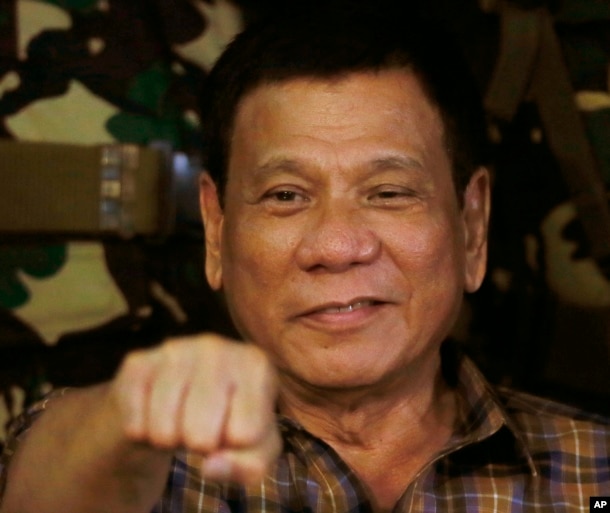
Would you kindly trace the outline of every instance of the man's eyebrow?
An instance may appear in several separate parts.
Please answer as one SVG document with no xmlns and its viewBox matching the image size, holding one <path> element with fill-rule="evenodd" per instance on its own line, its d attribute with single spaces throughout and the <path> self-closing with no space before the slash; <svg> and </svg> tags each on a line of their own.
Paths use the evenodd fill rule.
<svg viewBox="0 0 610 513">
<path fill-rule="evenodd" d="M 374 172 L 386 170 L 396 170 L 401 169 L 418 171 L 422 171 L 424 168 L 423 164 L 417 159 L 408 155 L 396 154 L 391 154 L 377 157 L 365 164 L 366 168 Z M 296 173 L 303 169 L 303 162 L 288 157 L 280 156 L 275 156 L 255 167 L 252 174 L 256 177 L 261 177 L 283 172 Z"/>
<path fill-rule="evenodd" d="M 272 158 L 254 167 L 253 172 L 254 176 L 263 176 L 274 173 L 281 172 L 295 172 L 302 168 L 302 164 L 293 159 L 282 157 L 272 157 Z"/>
<path fill-rule="evenodd" d="M 393 169 L 401 169 L 399 168 L 422 170 L 424 166 L 420 161 L 407 155 L 390 155 L 373 159 L 371 167 L 376 170 Z"/>
</svg>

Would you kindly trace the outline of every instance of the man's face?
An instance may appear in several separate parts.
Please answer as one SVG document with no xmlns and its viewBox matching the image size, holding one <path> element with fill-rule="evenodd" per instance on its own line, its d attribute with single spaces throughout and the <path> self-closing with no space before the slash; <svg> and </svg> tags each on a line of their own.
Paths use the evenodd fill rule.
<svg viewBox="0 0 610 513">
<path fill-rule="evenodd" d="M 488 183 L 486 172 L 477 172 L 466 193 L 464 209 L 459 207 L 452 180 L 451 163 L 444 144 L 443 127 L 439 114 L 427 99 L 415 75 L 403 70 L 389 70 L 376 73 L 358 73 L 336 80 L 297 79 L 258 87 L 243 99 L 237 111 L 231 148 L 224 211 L 220 210 L 212 183 L 203 179 L 202 198 L 207 238 L 207 274 L 213 288 L 223 287 L 231 313 L 242 335 L 267 350 L 284 376 L 319 387 L 355 387 L 379 384 L 438 359 L 438 347 L 450 330 L 459 310 L 463 291 L 477 289 L 484 270 Z"/>
</svg>

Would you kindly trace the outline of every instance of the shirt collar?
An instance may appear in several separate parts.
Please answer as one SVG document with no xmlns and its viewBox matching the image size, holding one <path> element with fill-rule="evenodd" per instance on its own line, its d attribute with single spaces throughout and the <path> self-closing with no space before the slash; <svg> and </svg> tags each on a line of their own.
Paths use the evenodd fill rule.
<svg viewBox="0 0 610 513">
<path fill-rule="evenodd" d="M 526 460 L 532 476 L 537 477 L 539 473 L 522 431 L 504 407 L 503 401 L 496 390 L 486 379 L 471 359 L 462 354 L 458 354 L 456 363 L 457 375 L 456 391 L 458 396 L 458 419 L 454 434 L 447 447 L 445 454 L 454 452 L 465 446 L 475 444 L 487 439 L 493 443 L 495 439 L 505 446 L 507 440 L 504 436 L 507 432 L 514 441 L 514 449 L 515 457 L 520 457 Z"/>
<path fill-rule="evenodd" d="M 506 450 L 506 432 L 514 441 L 514 457 L 525 459 L 533 477 L 537 477 L 539 473 L 523 434 L 506 410 L 500 397 L 494 388 L 485 378 L 471 359 L 466 356 L 452 343 L 447 342 L 442 349 L 443 373 L 449 385 L 455 388 L 458 399 L 458 417 L 454 433 L 446 447 L 435 459 L 452 454 L 465 447 L 487 440 L 500 442 Z M 278 420 L 281 432 L 287 437 L 294 436 L 299 432 L 309 438 L 315 438 L 304 429 L 297 421 L 278 413 Z"/>
</svg>

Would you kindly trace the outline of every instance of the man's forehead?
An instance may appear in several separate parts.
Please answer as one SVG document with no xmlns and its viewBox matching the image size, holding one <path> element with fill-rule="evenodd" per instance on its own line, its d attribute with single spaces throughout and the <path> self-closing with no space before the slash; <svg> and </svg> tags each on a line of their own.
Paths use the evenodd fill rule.
<svg viewBox="0 0 610 513">
<path fill-rule="evenodd" d="M 247 96 L 237 116 L 231 140 L 228 170 L 228 176 L 239 177 L 238 182 L 262 183 L 274 176 L 290 175 L 307 176 L 330 168 L 341 174 L 363 179 L 381 171 L 404 171 L 408 177 L 426 174 L 431 166 L 446 166 L 445 154 L 442 122 L 437 111 L 425 98 L 419 82 L 410 70 L 391 69 L 380 72 L 367 71 L 330 77 L 302 77 L 261 85 Z"/>
<path fill-rule="evenodd" d="M 431 101 L 418 76 L 409 69 L 399 68 L 376 70 L 358 71 L 329 77 L 305 76 L 263 83 L 243 95 L 236 108 L 231 129 L 230 140 L 232 145 L 237 130 L 247 133 L 260 129 L 266 122 L 279 116 L 284 124 L 300 124 L 304 121 L 324 126 L 333 126 L 338 129 L 352 122 L 362 127 L 362 132 L 370 130 L 372 120 L 377 120 L 400 131 L 406 123 L 414 123 L 424 129 L 434 128 L 435 132 L 444 133 L 444 123 L 438 107 Z"/>
<path fill-rule="evenodd" d="M 343 140 L 357 141 L 375 135 L 380 142 L 390 139 L 396 140 L 396 134 L 402 133 L 407 146 L 423 146 L 424 140 L 433 141 L 443 137 L 444 124 L 438 108 L 430 102 L 416 74 L 406 68 L 356 72 L 329 77 L 298 77 L 261 84 L 243 97 L 236 111 L 230 141 L 231 153 L 237 140 L 255 138 L 260 143 L 271 145 L 273 140 L 277 141 L 278 129 L 280 134 L 302 133 L 334 143 Z M 393 164 L 383 155 L 377 165 Z M 269 166 L 275 166 L 275 162 L 269 162 Z M 302 137 L 299 141 L 306 145 Z M 281 165 L 287 166 L 291 163 L 287 162 Z"/>
</svg>

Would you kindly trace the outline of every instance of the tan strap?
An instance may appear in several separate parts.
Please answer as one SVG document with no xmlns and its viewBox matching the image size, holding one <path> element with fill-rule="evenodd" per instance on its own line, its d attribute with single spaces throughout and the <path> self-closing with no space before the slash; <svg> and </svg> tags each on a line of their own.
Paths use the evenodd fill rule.
<svg viewBox="0 0 610 513">
<path fill-rule="evenodd" d="M 0 140 L 0 232 L 11 234 L 26 234 L 111 235 L 130 237 L 137 235 L 157 235 L 167 230 L 168 209 L 172 206 L 167 192 L 171 189 L 171 173 L 168 169 L 167 157 L 161 150 L 129 144 L 115 144 L 91 146 Z"/>
</svg>

